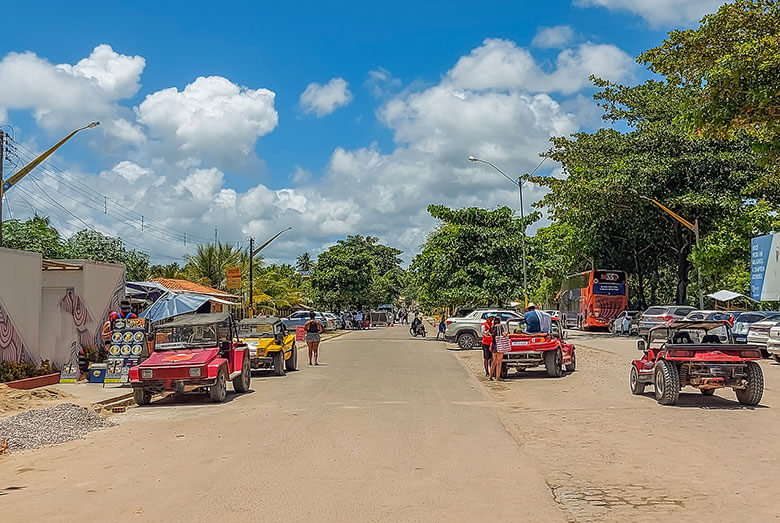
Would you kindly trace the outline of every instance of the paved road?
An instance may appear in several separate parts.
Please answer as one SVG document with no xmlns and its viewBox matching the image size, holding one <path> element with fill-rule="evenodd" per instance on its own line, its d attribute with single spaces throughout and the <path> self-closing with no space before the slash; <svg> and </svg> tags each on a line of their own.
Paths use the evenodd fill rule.
<svg viewBox="0 0 780 523">
<path fill-rule="evenodd" d="M 650 386 L 644 396 L 631 395 L 628 384 L 629 362 L 640 355 L 633 339 L 569 331 L 570 341 L 577 346 L 577 371 L 558 379 L 544 377 L 544 371 L 511 372 L 507 382 L 483 382 L 480 351 L 451 351 L 488 390 L 499 409 L 502 420 L 524 453 L 533 453 L 534 467 L 542 474 L 567 517 L 577 521 L 698 521 L 705 519 L 736 522 L 777 520 L 780 509 L 776 486 L 780 461 L 774 443 L 780 436 L 780 363 L 762 361 L 766 387 L 760 407 L 742 407 L 729 388 L 707 398 L 691 388 L 683 389 L 677 406 L 657 405 Z"/>
<path fill-rule="evenodd" d="M 0 521 L 144 520 L 202 521 L 228 517 L 232 521 L 283 520 L 396 520 L 411 521 L 454 520 L 564 520 L 564 515 L 539 471 L 502 424 L 494 402 L 470 372 L 440 342 L 410 339 L 407 328 L 400 327 L 351 333 L 323 344 L 320 367 L 302 366 L 300 371 L 281 378 L 263 374 L 254 377 L 250 394 L 229 396 L 229 402 L 217 405 L 199 399 L 178 403 L 163 401 L 116 417 L 120 425 L 91 434 L 88 439 L 0 459 Z"/>
</svg>

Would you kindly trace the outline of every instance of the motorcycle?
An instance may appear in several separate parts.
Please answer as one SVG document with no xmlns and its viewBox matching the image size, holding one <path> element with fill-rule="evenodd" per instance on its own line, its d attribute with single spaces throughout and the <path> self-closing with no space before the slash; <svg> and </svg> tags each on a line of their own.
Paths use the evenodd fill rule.
<svg viewBox="0 0 780 523">
<path fill-rule="evenodd" d="M 425 336 L 426 338 L 426 331 L 424 326 L 421 322 L 416 328 L 412 327 L 410 327 L 410 334 L 414 337 L 420 336 L 424 338 Z"/>
</svg>

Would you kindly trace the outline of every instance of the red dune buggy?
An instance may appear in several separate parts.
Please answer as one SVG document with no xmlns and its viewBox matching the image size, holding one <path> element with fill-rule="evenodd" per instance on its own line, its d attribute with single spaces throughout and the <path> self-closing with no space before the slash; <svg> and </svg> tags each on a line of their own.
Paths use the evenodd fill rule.
<svg viewBox="0 0 780 523">
<path fill-rule="evenodd" d="M 760 349 L 756 346 L 734 343 L 729 323 L 725 321 L 697 320 L 679 320 L 650 329 L 646 340 L 637 340 L 637 348 L 643 352 L 643 358 L 633 361 L 630 371 L 630 388 L 634 395 L 642 394 L 648 384 L 653 384 L 656 400 L 662 405 L 671 405 L 677 402 L 681 388 L 687 386 L 698 388 L 703 395 L 711 395 L 718 389 L 728 387 L 734 389 L 738 401 L 745 405 L 758 405 L 763 395 L 763 374 L 757 360 L 761 359 Z"/>
<path fill-rule="evenodd" d="M 506 377 L 509 368 L 514 368 L 519 371 L 544 365 L 548 377 L 560 377 L 565 372 L 574 372 L 576 368 L 576 361 L 575 346 L 564 341 L 565 335 L 560 322 L 556 317 L 551 320 L 550 333 L 529 334 L 525 332 L 526 325 L 524 318 L 509 318 L 505 324 L 510 342 L 511 351 L 503 354 L 501 374 L 502 378 Z"/>
<path fill-rule="evenodd" d="M 250 355 L 246 344 L 238 341 L 235 324 L 229 312 L 198 314 L 181 316 L 168 323 L 156 325 L 153 329 L 153 337 L 156 341 L 153 354 L 139 365 L 130 369 L 129 377 L 134 390 L 135 401 L 139 405 L 149 404 L 153 394 L 165 391 L 174 391 L 179 393 L 208 391 L 212 400 L 218 402 L 226 400 L 227 382 L 231 379 L 235 392 L 247 392 L 250 386 L 251 374 Z"/>
</svg>

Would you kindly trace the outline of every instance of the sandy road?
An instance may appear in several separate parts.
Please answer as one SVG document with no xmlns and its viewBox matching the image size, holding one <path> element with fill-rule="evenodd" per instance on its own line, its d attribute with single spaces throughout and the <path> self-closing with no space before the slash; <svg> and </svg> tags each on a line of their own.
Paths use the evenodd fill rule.
<svg viewBox="0 0 780 523">
<path fill-rule="evenodd" d="M 652 396 L 652 387 L 648 387 L 646 396 L 631 396 L 628 385 L 629 362 L 638 355 L 633 340 L 596 334 L 585 335 L 573 332 L 570 340 L 577 346 L 577 372 L 558 379 L 546 378 L 541 371 L 528 371 L 517 376 L 511 371 L 508 382 L 486 382 L 481 368 L 481 351 L 450 351 L 480 380 L 500 407 L 500 416 L 524 454 L 532 455 L 535 468 L 541 472 L 568 519 L 580 521 L 661 521 L 678 520 L 757 521 L 776 520 L 780 514 L 780 497 L 777 493 L 780 464 L 775 443 L 780 435 L 780 364 L 762 362 L 766 386 L 762 403 L 757 409 L 739 406 L 732 391 L 726 388 L 707 398 L 693 389 L 684 389 L 677 407 L 659 406 Z"/>
<path fill-rule="evenodd" d="M 564 513 L 533 463 L 538 456 L 525 455 L 497 417 L 495 405 L 478 381 L 469 375 L 442 343 L 411 339 L 405 326 L 354 333 L 323 343 L 320 367 L 302 366 L 301 371 L 277 378 L 264 373 L 253 379 L 251 394 L 230 395 L 226 404 L 211 404 L 200 398 L 176 404 L 167 400 L 114 417 L 120 425 L 92 433 L 84 440 L 0 458 L 0 522 L 96 520 L 203 521 L 227 518 L 232 521 L 284 520 L 435 521 L 537 520 L 564 521 Z M 524 447 L 535 455 L 538 449 Z"/>
</svg>

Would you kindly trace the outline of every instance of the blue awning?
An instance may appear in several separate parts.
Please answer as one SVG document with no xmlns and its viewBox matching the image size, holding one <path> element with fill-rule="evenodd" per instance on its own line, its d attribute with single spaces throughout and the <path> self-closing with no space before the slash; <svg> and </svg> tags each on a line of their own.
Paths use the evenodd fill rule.
<svg viewBox="0 0 780 523">
<path fill-rule="evenodd" d="M 196 311 L 199 307 L 213 299 L 211 296 L 198 294 L 170 293 L 164 295 L 152 305 L 140 313 L 139 317 L 148 319 L 153 322 L 159 321 L 168 318 Z"/>
</svg>

